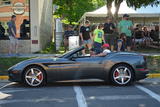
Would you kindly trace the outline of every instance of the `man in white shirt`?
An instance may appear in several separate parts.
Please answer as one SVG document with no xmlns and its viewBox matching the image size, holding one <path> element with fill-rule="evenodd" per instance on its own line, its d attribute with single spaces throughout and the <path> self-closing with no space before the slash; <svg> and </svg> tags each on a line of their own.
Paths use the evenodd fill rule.
<svg viewBox="0 0 160 107">
<path fill-rule="evenodd" d="M 95 55 L 92 56 L 105 56 L 109 53 L 111 53 L 109 44 L 105 43 L 107 44 L 105 44 L 102 46 L 103 50 L 103 52 L 99 54 Z"/>
</svg>

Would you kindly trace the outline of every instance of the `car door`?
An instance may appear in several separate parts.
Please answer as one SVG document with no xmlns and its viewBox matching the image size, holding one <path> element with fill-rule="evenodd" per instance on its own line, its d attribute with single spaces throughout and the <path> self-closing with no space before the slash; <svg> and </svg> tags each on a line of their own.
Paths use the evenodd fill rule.
<svg viewBox="0 0 160 107">
<path fill-rule="evenodd" d="M 83 57 L 75 59 L 76 62 L 79 63 L 79 72 L 76 72 L 76 77 L 81 78 L 85 78 L 83 79 L 90 78 L 98 78 L 102 76 L 103 74 L 104 76 L 104 69 L 102 64 L 102 60 L 103 61 L 105 57 Z"/>
<path fill-rule="evenodd" d="M 75 79 L 75 74 L 79 69 L 80 64 L 74 60 L 65 59 L 63 60 L 62 60 L 55 64 L 57 65 L 54 65 L 54 68 L 57 68 L 56 74 L 57 78 L 57 80 L 70 80 Z"/>
</svg>

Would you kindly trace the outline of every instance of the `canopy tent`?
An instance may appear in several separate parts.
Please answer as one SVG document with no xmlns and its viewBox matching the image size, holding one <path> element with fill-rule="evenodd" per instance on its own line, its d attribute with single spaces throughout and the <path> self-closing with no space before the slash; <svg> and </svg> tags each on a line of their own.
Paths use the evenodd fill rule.
<svg viewBox="0 0 160 107">
<path fill-rule="evenodd" d="M 150 25 L 148 26 L 157 25 L 160 23 L 160 6 L 150 7 L 152 6 L 143 7 L 139 9 L 136 10 L 132 8 L 127 6 L 126 2 L 125 1 L 121 3 L 119 11 L 119 21 L 123 15 L 123 14 L 127 14 L 126 13 L 130 15 L 131 19 L 134 23 L 140 23 L 144 25 Z M 91 12 L 87 12 L 84 14 L 80 20 L 80 22 L 84 22 L 86 20 L 90 20 L 92 24 L 93 23 L 101 23 L 105 21 L 105 17 L 107 16 L 107 9 L 106 5 L 96 10 Z M 111 10 L 113 14 L 115 12 L 115 8 L 113 5 Z"/>
</svg>

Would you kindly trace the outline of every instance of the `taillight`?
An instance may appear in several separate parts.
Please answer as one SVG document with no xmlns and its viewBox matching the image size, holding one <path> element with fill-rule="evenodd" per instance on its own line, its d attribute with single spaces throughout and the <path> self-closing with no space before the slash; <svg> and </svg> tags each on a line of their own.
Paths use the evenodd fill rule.
<svg viewBox="0 0 160 107">
<path fill-rule="evenodd" d="M 143 56 L 144 62 L 144 68 L 147 69 L 147 57 L 145 56 Z"/>
</svg>

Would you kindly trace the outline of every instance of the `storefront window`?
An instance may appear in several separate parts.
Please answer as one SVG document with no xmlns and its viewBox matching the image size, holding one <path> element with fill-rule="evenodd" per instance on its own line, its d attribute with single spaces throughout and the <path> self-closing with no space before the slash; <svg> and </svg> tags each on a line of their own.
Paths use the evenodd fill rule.
<svg viewBox="0 0 160 107">
<path fill-rule="evenodd" d="M 16 17 L 15 26 L 16 24 L 16 38 L 23 39 L 30 39 L 30 28 L 29 7 L 29 0 L 0 0 L 0 39 L 8 39 L 9 35 L 10 37 L 8 30 L 9 32 L 8 27 L 8 22 L 10 22 L 12 14 L 13 15 L 17 16 Z"/>
</svg>

